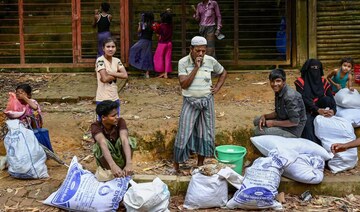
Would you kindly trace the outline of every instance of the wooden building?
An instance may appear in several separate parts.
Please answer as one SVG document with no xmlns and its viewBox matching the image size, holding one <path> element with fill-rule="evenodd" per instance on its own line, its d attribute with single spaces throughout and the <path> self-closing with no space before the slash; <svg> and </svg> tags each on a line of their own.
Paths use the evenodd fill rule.
<svg viewBox="0 0 360 212">
<path fill-rule="evenodd" d="M 266 67 L 275 65 L 288 66 L 301 66 L 304 61 L 309 58 L 318 58 L 325 63 L 336 63 L 342 56 L 352 56 L 356 60 L 360 60 L 360 24 L 360 1 L 315 0 L 218 0 L 223 19 L 223 28 L 222 32 L 227 37 L 216 42 L 216 52 L 218 60 L 231 69 L 237 69 L 250 66 Z M 0 68 L 14 68 L 93 67 L 95 62 L 97 43 L 97 32 L 91 25 L 95 9 L 99 8 L 101 1 L 89 0 L 2 0 L 0 4 Z M 188 48 L 191 38 L 198 34 L 198 24 L 192 17 L 193 12 L 191 6 L 197 4 L 199 0 L 164 0 L 160 1 L 136 0 L 109 0 L 113 17 L 111 25 L 112 36 L 116 38 L 118 42 L 117 56 L 127 65 L 130 46 L 138 40 L 136 30 L 142 11 L 154 11 L 156 21 L 160 19 L 158 15 L 167 8 L 171 8 L 174 15 L 173 65 L 176 70 L 176 62 L 182 57 L 188 53 Z M 157 36 L 153 36 L 153 42 L 154 50 L 157 44 Z"/>
</svg>

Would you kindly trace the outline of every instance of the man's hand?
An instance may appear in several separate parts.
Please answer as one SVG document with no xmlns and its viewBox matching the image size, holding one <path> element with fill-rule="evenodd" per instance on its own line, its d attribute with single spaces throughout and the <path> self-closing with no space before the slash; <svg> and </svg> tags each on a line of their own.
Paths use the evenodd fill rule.
<svg viewBox="0 0 360 212">
<path fill-rule="evenodd" d="M 217 29 L 215 32 L 215 36 L 218 36 L 220 33 L 220 29 Z"/>
<path fill-rule="evenodd" d="M 129 176 L 133 174 L 133 171 L 132 164 L 126 164 L 126 165 L 123 170 L 125 175 L 125 176 Z"/>
<path fill-rule="evenodd" d="M 125 173 L 124 172 L 118 165 L 115 164 L 110 167 L 111 169 L 111 171 L 114 176 L 114 177 L 118 178 L 123 177 L 125 177 Z"/>
<path fill-rule="evenodd" d="M 332 117 L 334 115 L 334 111 L 333 110 L 325 109 L 323 113 L 323 116 L 326 117 Z"/>
<path fill-rule="evenodd" d="M 212 85 L 211 88 L 212 89 L 210 89 L 212 93 L 212 94 L 216 94 L 220 89 L 221 88 L 217 88 L 215 85 L 215 89 Z"/>
<path fill-rule="evenodd" d="M 259 120 L 258 126 L 261 131 L 264 129 L 262 127 L 266 126 L 266 119 L 264 115 L 262 115 Z"/>
<path fill-rule="evenodd" d="M 197 68 L 201 67 L 203 59 L 203 57 L 197 57 L 195 60 L 195 68 Z"/>
<path fill-rule="evenodd" d="M 266 120 L 265 123 L 266 123 L 265 126 L 269 128 L 272 127 L 274 127 L 274 123 L 275 125 L 274 120 Z"/>
<path fill-rule="evenodd" d="M 345 144 L 335 143 L 336 144 L 332 144 L 331 148 L 331 152 L 335 154 L 335 153 L 342 152 L 347 150 L 347 148 Z"/>
</svg>

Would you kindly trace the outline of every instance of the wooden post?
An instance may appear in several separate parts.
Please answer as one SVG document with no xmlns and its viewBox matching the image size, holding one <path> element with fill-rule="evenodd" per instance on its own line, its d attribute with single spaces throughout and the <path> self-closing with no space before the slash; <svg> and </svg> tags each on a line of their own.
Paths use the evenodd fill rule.
<svg viewBox="0 0 360 212">
<path fill-rule="evenodd" d="M 297 38 L 296 42 L 297 52 L 297 64 L 302 65 L 308 58 L 308 36 L 307 23 L 308 25 L 307 16 L 308 9 L 307 4 L 307 0 L 297 0 L 296 3 L 296 9 L 297 7 L 296 14 L 296 32 Z"/>
<path fill-rule="evenodd" d="M 317 58 L 317 0 L 310 0 L 308 6 L 308 11 L 309 17 L 308 21 L 309 31 L 308 37 L 309 43 L 309 58 Z"/>
<path fill-rule="evenodd" d="M 183 57 L 184 56 L 187 54 L 186 51 L 186 46 L 187 48 L 186 41 L 186 9 L 186 0 L 182 0 L 181 11 L 181 37 L 182 43 L 181 41 L 182 53 L 181 51 Z"/>
<path fill-rule="evenodd" d="M 234 56 L 233 60 L 234 65 L 237 65 L 239 60 L 239 47 L 238 49 L 239 43 L 239 19 L 238 17 L 239 13 L 238 11 L 239 5 L 238 1 L 234 1 Z"/>
<path fill-rule="evenodd" d="M 123 63 L 123 64 L 128 65 L 129 61 L 129 57 L 130 39 L 130 15 L 129 0 L 121 0 L 120 3 L 120 46 L 121 58 L 120 58 Z"/>
<path fill-rule="evenodd" d="M 20 52 L 20 64 L 25 64 L 25 53 L 24 36 L 24 25 L 23 8 L 23 0 L 19 0 L 18 3 L 19 22 L 19 34 Z"/>
<path fill-rule="evenodd" d="M 73 58 L 73 62 L 74 64 L 78 62 L 78 54 L 79 56 L 78 48 L 77 33 L 78 35 L 77 28 L 77 8 L 77 0 L 72 0 L 71 4 L 72 6 L 72 46 Z"/>
</svg>

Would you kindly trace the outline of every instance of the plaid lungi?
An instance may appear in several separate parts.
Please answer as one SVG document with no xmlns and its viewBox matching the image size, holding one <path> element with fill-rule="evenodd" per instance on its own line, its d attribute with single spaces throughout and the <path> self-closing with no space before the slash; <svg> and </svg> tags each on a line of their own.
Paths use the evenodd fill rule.
<svg viewBox="0 0 360 212">
<path fill-rule="evenodd" d="M 200 98 L 186 97 L 183 98 L 183 104 L 180 117 L 179 123 L 179 127 L 175 141 L 174 146 L 174 161 L 178 163 L 184 162 L 188 159 L 191 152 L 197 153 L 199 155 L 207 157 L 213 156 L 214 149 L 215 135 L 214 137 L 215 125 L 214 96 L 211 93 L 209 96 Z"/>
</svg>

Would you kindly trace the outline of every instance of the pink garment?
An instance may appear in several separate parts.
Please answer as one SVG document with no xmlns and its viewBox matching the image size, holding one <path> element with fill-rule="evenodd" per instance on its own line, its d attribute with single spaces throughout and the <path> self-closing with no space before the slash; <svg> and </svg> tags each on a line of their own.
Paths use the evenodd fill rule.
<svg viewBox="0 0 360 212">
<path fill-rule="evenodd" d="M 29 128 L 29 122 L 30 122 L 34 121 L 31 119 L 35 118 L 37 122 L 37 127 L 36 126 L 32 126 L 33 128 L 38 127 L 42 127 L 42 120 L 40 120 L 42 115 L 40 106 L 36 100 L 32 99 L 31 100 L 32 102 L 36 104 L 38 109 L 35 111 L 29 106 L 31 105 L 26 104 L 25 107 L 25 111 L 24 115 L 23 115 L 19 118 L 22 123 L 23 123 L 25 127 Z M 34 118 L 31 118 L 32 117 Z"/>
<path fill-rule="evenodd" d="M 158 43 L 154 56 L 154 70 L 157 72 L 168 72 L 166 73 L 172 72 L 172 66 L 171 62 L 172 54 L 172 42 L 169 42 L 165 43 Z"/>
<path fill-rule="evenodd" d="M 222 27 L 221 21 L 222 21 L 220 10 L 217 2 L 212 0 L 209 0 L 207 4 L 203 3 L 203 1 L 202 1 L 197 5 L 196 12 L 194 15 L 194 18 L 199 21 L 200 21 L 199 25 L 202 26 L 212 26 L 217 25 L 217 29 L 221 29 Z"/>
</svg>

